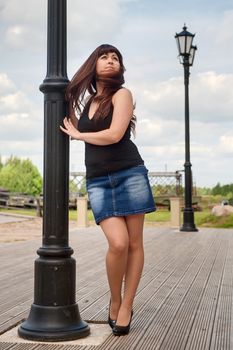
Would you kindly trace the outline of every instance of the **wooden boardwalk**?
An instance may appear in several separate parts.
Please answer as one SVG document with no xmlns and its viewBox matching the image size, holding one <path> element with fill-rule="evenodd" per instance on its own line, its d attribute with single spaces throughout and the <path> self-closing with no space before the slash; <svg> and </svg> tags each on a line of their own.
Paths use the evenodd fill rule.
<svg viewBox="0 0 233 350">
<path fill-rule="evenodd" d="M 0 336 L 0 350 L 77 350 L 82 349 L 89 350 L 126 349 L 133 350 L 137 349 L 154 350 L 233 350 L 233 230 L 215 229 L 200 229 L 199 232 L 185 233 L 174 229 L 162 227 L 146 227 L 145 232 L 145 267 L 134 305 L 134 314 L 130 335 L 123 337 L 115 337 L 110 334 L 100 346 L 82 346 L 57 344 L 22 344 L 11 342 L 2 342 Z M 105 253 L 107 246 L 105 239 L 99 228 L 95 226 L 84 229 L 72 230 L 70 234 L 70 245 L 75 251 L 74 255 L 77 265 L 77 300 L 82 318 L 91 323 L 106 323 L 108 311 L 109 295 L 108 286 L 105 271 Z M 0 244 L 0 335 L 27 317 L 33 298 L 33 267 L 37 249 L 40 245 L 40 240 L 36 239 L 28 241 Z"/>
</svg>

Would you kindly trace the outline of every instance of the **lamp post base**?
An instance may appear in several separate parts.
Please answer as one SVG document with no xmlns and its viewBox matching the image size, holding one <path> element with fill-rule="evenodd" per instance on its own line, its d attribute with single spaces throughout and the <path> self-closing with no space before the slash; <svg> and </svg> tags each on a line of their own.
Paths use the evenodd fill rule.
<svg viewBox="0 0 233 350">
<path fill-rule="evenodd" d="M 194 220 L 194 215 L 193 210 L 185 210 L 184 208 L 184 212 L 183 215 L 184 221 L 182 227 L 181 226 L 180 231 L 185 232 L 193 232 L 198 231 L 198 230 L 195 225 Z"/>
<path fill-rule="evenodd" d="M 78 339 L 88 336 L 90 333 L 90 329 L 87 323 L 81 320 L 77 304 L 66 306 L 43 306 L 32 304 L 30 313 L 28 319 L 20 326 L 18 330 L 19 336 L 28 340 L 39 341 L 51 342 L 62 341 L 66 341 Z"/>
</svg>

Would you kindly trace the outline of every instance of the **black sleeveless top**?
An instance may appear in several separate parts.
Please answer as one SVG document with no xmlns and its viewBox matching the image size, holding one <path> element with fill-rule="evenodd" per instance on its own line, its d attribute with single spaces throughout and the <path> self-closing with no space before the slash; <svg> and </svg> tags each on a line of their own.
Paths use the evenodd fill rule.
<svg viewBox="0 0 233 350">
<path fill-rule="evenodd" d="M 104 176 L 109 173 L 125 169 L 142 164 L 144 164 L 144 162 L 140 155 L 136 146 L 130 139 L 130 124 L 122 138 L 118 143 L 103 146 L 95 145 L 85 142 L 85 156 L 86 174 L 86 178 L 92 178 L 100 176 Z M 83 111 L 78 124 L 78 130 L 81 132 L 96 132 L 110 128 L 113 112 L 113 105 L 111 108 L 109 115 L 103 119 L 97 119 L 94 117 L 89 120 L 89 109 L 90 105 L 88 102 Z"/>
</svg>

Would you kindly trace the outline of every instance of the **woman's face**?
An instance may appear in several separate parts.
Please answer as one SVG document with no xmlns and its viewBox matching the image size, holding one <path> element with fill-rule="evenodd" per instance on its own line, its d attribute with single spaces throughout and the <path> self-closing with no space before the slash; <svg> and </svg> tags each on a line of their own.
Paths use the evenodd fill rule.
<svg viewBox="0 0 233 350">
<path fill-rule="evenodd" d="M 113 73 L 118 73 L 120 69 L 120 64 L 119 59 L 116 53 L 112 52 L 110 52 L 105 54 L 104 54 L 99 57 L 96 64 L 96 73 L 98 76 L 105 75 L 110 75 Z"/>
</svg>

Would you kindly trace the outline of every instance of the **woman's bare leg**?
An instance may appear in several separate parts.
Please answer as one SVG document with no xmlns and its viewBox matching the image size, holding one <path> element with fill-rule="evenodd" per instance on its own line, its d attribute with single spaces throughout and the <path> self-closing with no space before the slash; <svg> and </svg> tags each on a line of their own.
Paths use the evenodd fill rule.
<svg viewBox="0 0 233 350">
<path fill-rule="evenodd" d="M 129 243 L 128 256 L 125 277 L 125 283 L 124 294 L 121 306 L 119 312 L 117 320 L 117 324 L 123 326 L 127 326 L 129 322 L 134 299 L 141 276 L 143 268 L 144 262 L 143 234 L 144 214 L 136 214 L 125 217 L 128 232 L 129 236 Z"/>
<path fill-rule="evenodd" d="M 110 316 L 113 320 L 117 319 L 118 314 L 121 303 L 121 295 L 122 283 L 123 279 L 126 269 L 128 253 L 129 241 L 129 237 L 126 222 L 124 217 L 112 217 L 101 221 L 100 225 L 108 241 L 109 247 L 106 257 L 106 265 L 108 280 L 110 288 L 111 296 L 111 305 Z"/>
</svg>

